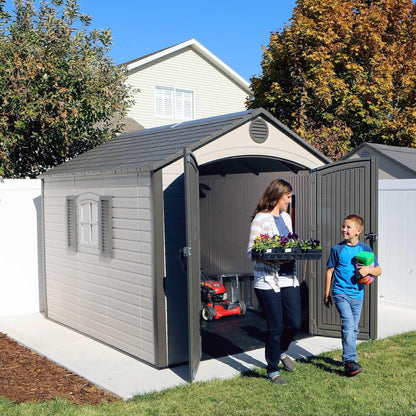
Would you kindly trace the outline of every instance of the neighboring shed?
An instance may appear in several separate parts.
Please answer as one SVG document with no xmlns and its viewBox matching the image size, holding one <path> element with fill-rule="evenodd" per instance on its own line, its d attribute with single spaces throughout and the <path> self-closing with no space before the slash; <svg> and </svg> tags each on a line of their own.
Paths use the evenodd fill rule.
<svg viewBox="0 0 416 416">
<path fill-rule="evenodd" d="M 269 182 L 276 177 L 287 178 L 294 187 L 296 204 L 295 229 L 302 236 L 323 237 L 325 258 L 333 244 L 339 240 L 339 227 L 342 216 L 350 212 L 358 212 L 366 218 L 366 234 L 376 231 L 376 206 L 372 198 L 375 178 L 371 159 L 326 165 L 330 160 L 262 109 L 248 111 L 123 134 L 111 141 L 87 152 L 43 174 L 44 233 L 45 247 L 45 281 L 48 317 L 98 339 L 158 367 L 189 361 L 191 379 L 201 356 L 201 342 L 199 334 L 200 288 L 200 265 L 209 274 L 251 274 L 252 266 L 245 255 L 251 214 L 258 199 Z M 308 272 L 302 275 L 309 287 L 310 315 L 309 326 L 312 333 L 339 334 L 339 321 L 334 308 L 322 314 L 322 278 L 326 264 L 324 260 L 301 268 Z M 369 318 L 376 308 L 375 284 L 366 300 L 369 306 L 364 314 L 362 332 L 364 337 L 375 337 L 374 324 Z M 187 274 L 180 259 L 181 252 L 187 259 Z"/>
<path fill-rule="evenodd" d="M 373 157 L 378 159 L 379 173 L 379 179 L 416 179 L 416 148 L 410 148 L 370 143 L 363 143 L 344 156 L 342 160 L 349 160 L 357 158 L 366 158 Z"/>
</svg>

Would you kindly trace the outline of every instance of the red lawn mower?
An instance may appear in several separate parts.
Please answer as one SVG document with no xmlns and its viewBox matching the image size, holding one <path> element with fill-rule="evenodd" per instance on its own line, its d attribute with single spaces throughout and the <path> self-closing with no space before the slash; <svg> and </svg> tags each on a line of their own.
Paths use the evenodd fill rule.
<svg viewBox="0 0 416 416">
<path fill-rule="evenodd" d="M 226 316 L 235 315 L 244 315 L 246 312 L 246 307 L 244 303 L 240 302 L 231 302 L 227 300 L 227 295 L 225 287 L 221 282 L 217 281 L 203 280 L 201 283 L 201 318 L 206 321 L 208 321 Z M 201 277 L 206 278 L 203 271 Z"/>
</svg>

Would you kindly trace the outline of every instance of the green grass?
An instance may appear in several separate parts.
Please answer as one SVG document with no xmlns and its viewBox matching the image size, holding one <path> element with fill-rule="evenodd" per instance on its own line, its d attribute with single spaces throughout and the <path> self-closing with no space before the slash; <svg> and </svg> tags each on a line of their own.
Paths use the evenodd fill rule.
<svg viewBox="0 0 416 416">
<path fill-rule="evenodd" d="M 219 415 L 235 416 L 296 415 L 369 415 L 373 416 L 416 415 L 416 332 L 410 332 L 382 340 L 365 342 L 358 345 L 358 356 L 364 372 L 356 377 L 348 378 L 344 376 L 341 362 L 341 351 L 334 351 L 297 362 L 296 372 L 282 374 L 289 384 L 285 386 L 274 385 L 267 380 L 265 369 L 261 369 L 230 379 L 190 384 L 156 393 L 138 396 L 127 402 L 105 403 L 99 406 L 77 406 L 62 400 L 41 403 L 16 405 L 8 401 L 0 399 L 0 416 L 51 415 L 78 415 L 82 416 L 109 415 L 202 415 L 212 416 Z"/>
</svg>

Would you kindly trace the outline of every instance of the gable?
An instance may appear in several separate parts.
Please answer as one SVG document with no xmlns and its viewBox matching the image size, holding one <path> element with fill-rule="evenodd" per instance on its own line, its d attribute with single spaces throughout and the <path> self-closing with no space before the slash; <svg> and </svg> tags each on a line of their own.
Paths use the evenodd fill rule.
<svg viewBox="0 0 416 416">
<path fill-rule="evenodd" d="M 250 94 L 249 83 L 225 65 L 221 65 L 192 44 L 187 46 L 147 61 L 136 67 L 130 67 L 127 83 L 139 91 L 134 96 L 135 103 L 127 114 L 146 128 L 150 128 L 185 120 L 179 116 L 161 116 L 160 112 L 155 111 L 156 87 L 172 89 L 174 95 L 178 89 L 192 95 L 192 119 L 197 119 L 215 116 L 232 112 L 244 111 L 246 99 Z"/>
<path fill-rule="evenodd" d="M 403 147 L 385 145 L 370 143 L 363 143 L 342 158 L 343 160 L 350 159 L 376 157 L 378 158 L 379 175 L 379 179 L 409 179 L 416 178 L 416 149 Z"/>
</svg>

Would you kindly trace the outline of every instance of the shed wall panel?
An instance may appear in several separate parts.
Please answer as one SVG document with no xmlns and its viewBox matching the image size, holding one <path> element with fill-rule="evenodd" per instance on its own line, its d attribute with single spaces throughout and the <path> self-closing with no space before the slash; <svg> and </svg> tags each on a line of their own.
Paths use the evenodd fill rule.
<svg viewBox="0 0 416 416">
<path fill-rule="evenodd" d="M 152 304 L 149 299 L 153 284 L 152 233 L 150 206 L 151 186 L 150 173 L 139 175 L 115 175 L 111 177 L 101 176 L 85 178 L 44 180 L 45 234 L 45 268 L 48 317 L 125 351 L 141 359 L 154 363 L 153 338 L 153 317 Z M 111 259 L 99 257 L 97 248 L 79 246 L 76 253 L 68 251 L 65 242 L 66 235 L 65 200 L 68 195 L 79 195 L 112 196 L 113 255 Z M 146 343 L 141 339 L 146 332 Z"/>
</svg>

